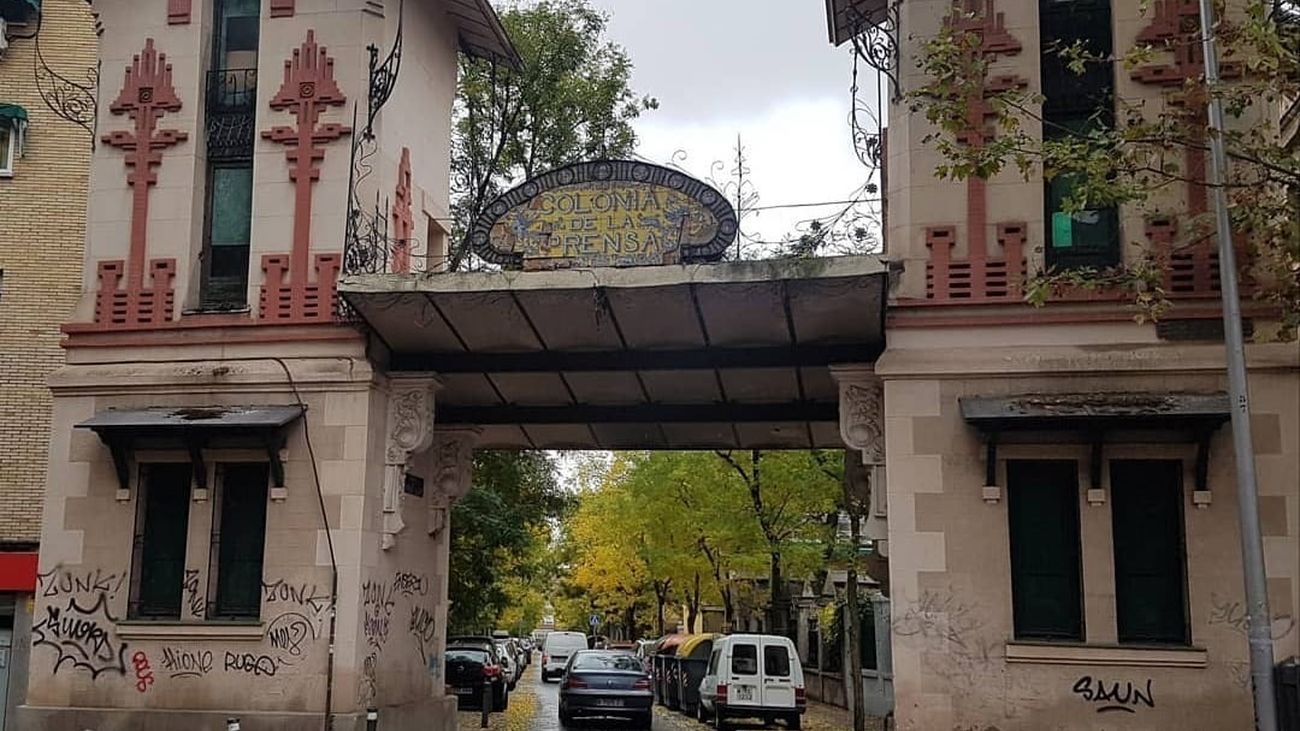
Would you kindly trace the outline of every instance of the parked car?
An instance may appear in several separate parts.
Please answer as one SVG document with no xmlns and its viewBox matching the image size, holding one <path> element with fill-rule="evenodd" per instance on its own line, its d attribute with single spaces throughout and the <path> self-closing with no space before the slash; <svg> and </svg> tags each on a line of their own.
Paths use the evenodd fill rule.
<svg viewBox="0 0 1300 731">
<path fill-rule="evenodd" d="M 541 677 L 544 682 L 549 682 L 552 677 L 558 677 L 562 675 L 570 656 L 579 651 L 588 649 L 588 639 L 585 634 L 578 632 L 550 632 L 546 637 L 543 644 L 542 655 Z"/>
<path fill-rule="evenodd" d="M 700 702 L 696 705 L 696 716 L 701 721 L 712 719 L 716 728 L 727 729 L 730 720 L 740 718 L 759 719 L 769 724 L 781 719 L 791 729 L 801 729 L 801 716 L 806 710 L 805 684 L 801 665 L 794 643 L 784 636 L 743 634 L 720 638 L 714 642 L 707 669 L 699 687 Z"/>
<path fill-rule="evenodd" d="M 481 645 L 449 645 L 444 653 L 446 686 L 456 695 L 460 707 L 481 707 L 485 685 L 492 684 L 493 711 L 505 711 L 508 706 L 508 693 L 503 670 L 489 650 Z"/>
<path fill-rule="evenodd" d="M 494 642 L 501 657 L 506 670 L 510 690 L 514 690 L 523 672 L 523 662 L 519 655 L 508 639 L 495 639 Z"/>
<path fill-rule="evenodd" d="M 650 677 L 637 657 L 629 652 L 605 650 L 579 650 L 570 657 L 563 672 L 559 696 L 559 719 L 562 724 L 570 724 L 579 716 L 612 716 L 631 719 L 637 729 L 651 729 L 653 700 Z"/>
</svg>

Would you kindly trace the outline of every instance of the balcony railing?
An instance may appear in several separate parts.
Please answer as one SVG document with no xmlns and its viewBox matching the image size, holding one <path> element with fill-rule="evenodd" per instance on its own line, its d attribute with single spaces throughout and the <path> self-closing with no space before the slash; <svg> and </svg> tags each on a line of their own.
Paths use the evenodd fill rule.
<svg viewBox="0 0 1300 731">
<path fill-rule="evenodd" d="M 206 129 L 208 156 L 209 160 L 234 160 L 251 158 L 255 137 L 255 115 L 257 92 L 257 70 L 253 68 L 241 69 L 216 69 L 208 72 L 206 82 Z"/>
</svg>

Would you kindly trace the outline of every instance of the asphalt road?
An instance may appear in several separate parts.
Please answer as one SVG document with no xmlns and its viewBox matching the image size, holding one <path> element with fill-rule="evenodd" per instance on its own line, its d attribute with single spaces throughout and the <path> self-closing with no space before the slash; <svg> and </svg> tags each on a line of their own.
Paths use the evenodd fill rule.
<svg viewBox="0 0 1300 731">
<path fill-rule="evenodd" d="M 489 729 L 493 731 L 565 731 L 558 718 L 558 683 L 541 683 L 538 665 L 535 661 L 525 672 L 524 676 L 510 696 L 509 709 L 504 713 L 490 714 Z M 804 721 L 804 731 L 843 731 L 849 728 L 847 716 L 842 709 L 812 704 Z M 654 731 L 704 731 L 710 728 L 657 705 L 653 727 Z M 586 731 L 620 731 L 634 728 L 627 721 L 592 719 L 581 721 L 571 728 Z M 467 731 L 480 728 L 480 715 L 476 710 L 458 713 L 459 731 Z M 870 719 L 868 730 L 875 731 L 881 728 L 879 719 Z M 763 724 L 755 723 L 738 726 L 742 729 L 763 729 Z"/>
</svg>

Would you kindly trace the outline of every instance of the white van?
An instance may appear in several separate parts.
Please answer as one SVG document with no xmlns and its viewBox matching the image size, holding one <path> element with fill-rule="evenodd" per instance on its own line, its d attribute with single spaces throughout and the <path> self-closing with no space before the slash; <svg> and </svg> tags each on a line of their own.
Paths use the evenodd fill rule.
<svg viewBox="0 0 1300 731">
<path fill-rule="evenodd" d="M 579 632 L 554 631 L 547 634 L 544 640 L 542 648 L 542 656 L 541 677 L 544 682 L 548 682 L 553 677 L 558 678 L 563 672 L 570 656 L 580 650 L 589 649 L 587 636 Z"/>
<path fill-rule="evenodd" d="M 786 637 L 771 635 L 738 634 L 724 637 L 715 641 L 706 673 L 700 685 L 700 702 L 697 706 L 697 716 L 701 722 L 712 719 L 717 729 L 727 728 L 729 719 L 741 718 L 758 719 L 769 724 L 781 719 L 789 729 L 801 729 L 801 716 L 806 710 L 805 684 L 800 661 L 794 643 Z"/>
</svg>

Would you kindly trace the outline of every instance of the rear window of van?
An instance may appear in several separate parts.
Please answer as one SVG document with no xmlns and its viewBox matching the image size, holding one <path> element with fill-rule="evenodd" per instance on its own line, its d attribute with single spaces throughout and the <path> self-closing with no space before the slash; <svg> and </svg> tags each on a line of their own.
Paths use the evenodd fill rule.
<svg viewBox="0 0 1300 731">
<path fill-rule="evenodd" d="M 783 645 L 764 645 L 764 671 L 767 676 L 786 677 L 790 676 L 791 661 L 787 647 Z"/>
<path fill-rule="evenodd" d="M 735 675 L 758 675 L 757 647 L 752 644 L 738 644 L 733 647 L 731 662 L 731 672 Z"/>
</svg>

